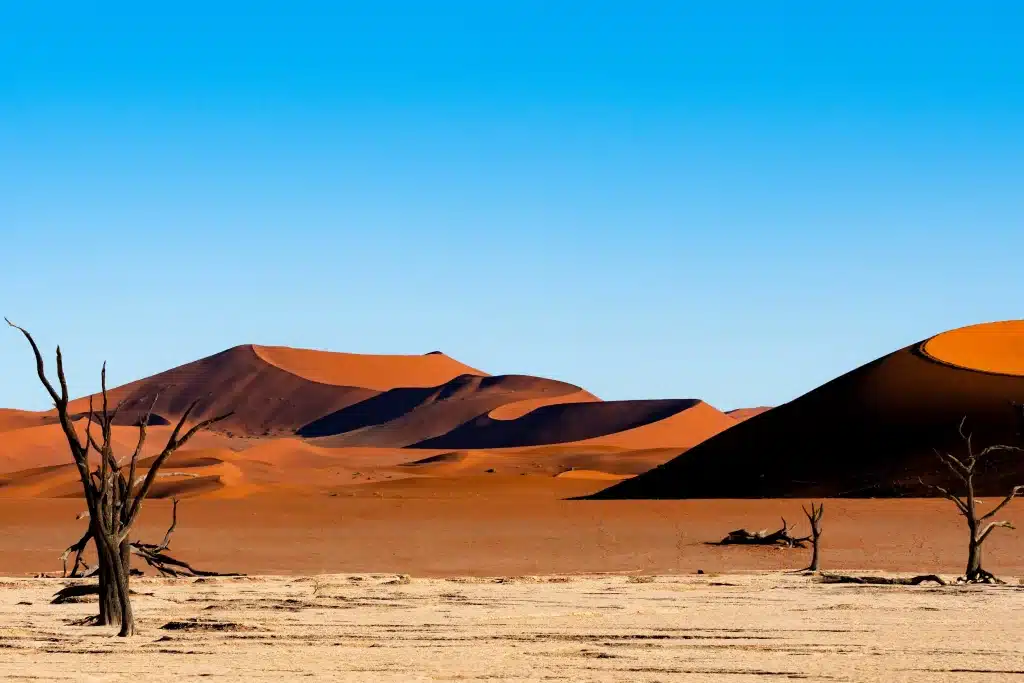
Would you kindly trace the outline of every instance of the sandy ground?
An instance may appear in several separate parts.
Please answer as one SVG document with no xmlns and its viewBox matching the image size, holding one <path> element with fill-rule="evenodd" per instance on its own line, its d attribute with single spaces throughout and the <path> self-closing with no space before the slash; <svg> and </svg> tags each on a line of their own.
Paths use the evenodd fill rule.
<svg viewBox="0 0 1024 683">
<path fill-rule="evenodd" d="M 778 528 L 782 515 L 797 525 L 795 533 L 808 533 L 799 500 L 593 501 L 561 500 L 556 497 L 582 493 L 606 482 L 544 478 L 553 488 L 536 488 L 527 478 L 485 476 L 438 482 L 412 479 L 358 488 L 361 496 L 252 497 L 238 500 L 184 499 L 179 506 L 179 524 L 170 548 L 180 557 L 202 568 L 258 574 L 307 574 L 353 572 L 399 572 L 421 577 L 570 574 L 604 572 L 639 572 L 651 574 L 799 569 L 809 561 L 809 550 L 706 545 L 736 528 Z M 947 500 L 825 500 L 822 567 L 949 574 L 964 571 L 966 531 L 963 520 Z M 85 508 L 79 500 L 0 499 L 0 574 L 22 576 L 59 570 L 58 555 L 81 535 L 85 525 L 74 517 Z M 985 566 L 998 574 L 1024 576 L 1024 531 L 997 529 L 986 543 Z M 169 500 L 148 500 L 135 537 L 156 542 L 162 537 L 169 520 Z M 1024 499 L 1010 504 L 999 516 L 1024 528 Z"/>
<path fill-rule="evenodd" d="M 142 634 L 127 642 L 111 636 L 111 630 L 74 624 L 95 611 L 95 604 L 50 605 L 49 597 L 62 580 L 8 579 L 0 585 L 0 675 L 4 680 L 151 681 L 215 680 L 238 681 L 342 680 L 347 681 L 734 681 L 755 680 L 975 682 L 1016 680 L 1024 675 L 1024 589 L 1017 585 L 1001 587 L 872 587 L 822 584 L 800 575 L 754 573 L 712 576 L 637 577 L 606 576 L 415 579 L 392 575 L 339 575 L 191 580 L 137 579 L 135 605 Z"/>
</svg>

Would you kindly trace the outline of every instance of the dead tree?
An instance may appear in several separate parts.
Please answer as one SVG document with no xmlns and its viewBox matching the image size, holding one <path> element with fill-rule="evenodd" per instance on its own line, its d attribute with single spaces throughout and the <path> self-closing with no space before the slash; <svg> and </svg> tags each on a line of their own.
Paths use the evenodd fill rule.
<svg viewBox="0 0 1024 683">
<path fill-rule="evenodd" d="M 793 527 L 787 524 L 786 520 L 782 517 L 782 526 L 779 530 L 772 532 L 765 530 L 751 532 L 745 529 L 740 529 L 732 531 L 720 541 L 711 545 L 780 545 L 791 548 L 796 547 L 803 548 L 810 537 L 795 537 L 791 535 Z"/>
<path fill-rule="evenodd" d="M 969 542 L 967 566 L 963 580 L 972 583 L 995 583 L 999 581 L 995 576 L 982 568 L 982 545 L 995 529 L 1000 527 L 1015 529 L 1009 521 L 988 521 L 1011 502 L 1013 498 L 1024 492 L 1024 486 L 1016 486 L 994 508 L 983 514 L 978 514 L 974 480 L 978 465 L 988 456 L 998 451 L 1020 451 L 1018 447 L 1003 445 L 991 445 L 976 453 L 972 444 L 972 435 L 963 433 L 966 417 L 960 422 L 959 433 L 965 444 L 965 454 L 961 457 L 935 450 L 935 455 L 953 474 L 962 485 L 964 494 L 959 494 L 937 485 L 921 483 L 952 501 L 965 519 L 969 530 Z"/>
<path fill-rule="evenodd" d="M 808 518 L 811 529 L 811 541 L 813 549 L 811 562 L 805 571 L 811 572 L 815 572 L 819 571 L 819 544 L 821 533 L 821 522 L 823 511 L 823 503 L 816 506 L 812 501 L 810 512 L 806 507 L 802 506 L 803 512 Z"/>
<path fill-rule="evenodd" d="M 230 413 L 199 421 L 183 433 L 183 429 L 199 402 L 194 400 L 184 411 L 162 450 L 155 458 L 144 475 L 139 475 L 139 459 L 145 443 L 147 430 L 157 398 L 138 422 L 139 435 L 136 447 L 130 458 L 118 460 L 114 456 L 111 435 L 113 422 L 123 405 L 123 401 L 110 410 L 107 395 L 105 362 L 101 374 L 102 413 L 96 414 L 91 396 L 84 438 L 80 437 L 69 411 L 69 396 L 60 347 L 56 351 L 56 365 L 60 391 L 56 390 L 47 377 L 41 352 L 31 334 L 7 320 L 8 324 L 22 333 L 30 344 L 35 358 L 38 377 L 53 401 L 82 485 L 89 516 L 89 530 L 97 552 L 99 589 L 99 625 L 120 625 L 119 636 L 132 636 L 136 631 L 130 598 L 129 582 L 132 545 L 129 535 L 139 516 L 143 504 L 167 459 L 198 432 L 228 417 Z M 99 462 L 94 470 L 90 463 L 90 450 L 96 451 Z M 94 423 L 100 432 L 99 441 L 93 434 Z"/>
</svg>

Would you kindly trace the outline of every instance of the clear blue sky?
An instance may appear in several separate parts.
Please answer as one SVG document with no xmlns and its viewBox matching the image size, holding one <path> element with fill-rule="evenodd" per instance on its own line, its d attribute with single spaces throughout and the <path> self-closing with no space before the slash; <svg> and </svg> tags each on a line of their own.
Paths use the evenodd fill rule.
<svg viewBox="0 0 1024 683">
<path fill-rule="evenodd" d="M 701 397 L 722 408 L 782 402 L 877 356 L 947 328 L 1022 315 L 1024 281 L 1024 4 L 1017 2 L 533 2 L 292 2 L 6 2 L 0 11 L 0 312 L 35 331 L 46 347 L 65 346 L 74 393 L 90 391 L 103 358 L 116 384 L 247 342 L 362 352 L 419 353 L 438 349 L 486 371 L 547 375 L 583 385 L 604 398 Z M 0 333 L 0 406 L 45 408 L 21 338 Z"/>
</svg>

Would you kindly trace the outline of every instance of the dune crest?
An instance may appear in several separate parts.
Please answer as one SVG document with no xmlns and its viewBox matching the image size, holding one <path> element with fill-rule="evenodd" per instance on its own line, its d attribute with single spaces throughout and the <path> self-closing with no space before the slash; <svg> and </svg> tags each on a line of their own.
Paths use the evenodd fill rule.
<svg viewBox="0 0 1024 683">
<path fill-rule="evenodd" d="M 933 360 L 960 368 L 996 374 L 1024 376 L 1024 320 L 1015 320 L 974 325 L 945 332 L 929 339 L 921 345 L 922 353 Z"/>
<path fill-rule="evenodd" d="M 433 352 L 422 355 L 388 355 L 360 354 L 302 349 L 288 347 L 251 345 L 253 352 L 266 363 L 309 381 L 336 386 L 357 387 L 382 391 L 400 387 L 428 387 L 440 385 L 460 375 L 487 376 L 484 372 L 463 364 L 439 352 Z"/>
</svg>

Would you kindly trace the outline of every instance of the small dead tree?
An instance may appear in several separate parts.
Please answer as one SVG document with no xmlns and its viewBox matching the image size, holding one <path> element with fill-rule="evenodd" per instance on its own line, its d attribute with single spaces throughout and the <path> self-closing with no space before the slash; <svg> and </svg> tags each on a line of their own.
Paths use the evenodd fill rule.
<svg viewBox="0 0 1024 683">
<path fill-rule="evenodd" d="M 965 519 L 969 530 L 969 540 L 968 557 L 964 580 L 973 583 L 995 583 L 999 581 L 995 576 L 982 568 L 982 545 L 996 528 L 1015 528 L 1009 521 L 989 521 L 1017 496 L 1024 493 L 1024 486 L 1015 486 L 994 508 L 983 514 L 978 513 L 974 481 L 978 465 L 988 456 L 998 451 L 1020 451 L 1017 447 L 1005 445 L 991 445 L 976 453 L 972 444 L 972 435 L 964 432 L 966 417 L 959 424 L 959 433 L 965 444 L 965 454 L 961 457 L 935 450 L 935 455 L 963 485 L 964 494 L 955 493 L 945 488 L 919 480 L 923 485 L 937 492 L 954 503 Z"/>
<path fill-rule="evenodd" d="M 68 408 L 70 400 L 60 347 L 56 351 L 56 366 L 60 390 L 55 389 L 47 377 L 41 353 L 31 333 L 7 320 L 8 324 L 22 333 L 31 346 L 35 359 L 38 377 L 53 401 L 82 485 L 89 516 L 89 535 L 95 544 L 98 559 L 99 601 L 98 625 L 120 625 L 119 636 L 131 636 L 137 632 L 130 599 L 129 582 L 132 545 L 129 535 L 139 516 L 143 504 L 167 459 L 198 432 L 228 417 L 230 413 L 199 421 L 183 433 L 184 427 L 199 402 L 194 400 L 184 411 L 162 450 L 151 463 L 147 472 L 139 476 L 139 461 L 146 439 L 147 429 L 157 397 L 138 423 L 139 435 L 135 450 L 128 460 L 115 458 L 112 445 L 112 425 L 124 402 L 109 410 L 106 382 L 106 363 L 101 371 L 102 413 L 96 414 L 91 396 L 84 438 L 80 437 Z M 94 470 L 90 464 L 90 449 L 96 452 L 99 462 Z M 100 431 L 99 441 L 93 434 L 94 423 Z M 84 537 L 77 545 L 85 546 L 90 538 Z M 76 559 L 76 567 L 80 559 L 80 552 Z"/>
<path fill-rule="evenodd" d="M 812 501 L 810 512 L 806 507 L 802 506 L 802 510 L 807 517 L 811 528 L 811 541 L 813 549 L 811 562 L 805 571 L 814 572 L 819 571 L 819 544 L 821 533 L 821 522 L 823 511 L 823 503 L 816 506 Z"/>
</svg>

